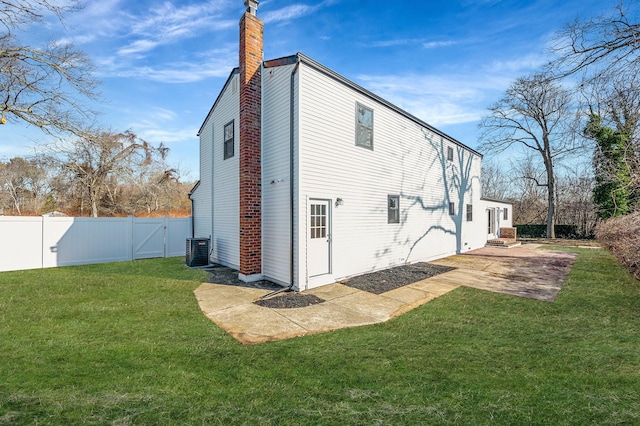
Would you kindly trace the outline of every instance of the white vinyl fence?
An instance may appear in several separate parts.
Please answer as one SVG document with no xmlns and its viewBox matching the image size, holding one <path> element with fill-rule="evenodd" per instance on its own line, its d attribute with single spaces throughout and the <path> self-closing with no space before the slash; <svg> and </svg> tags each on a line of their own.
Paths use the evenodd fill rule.
<svg viewBox="0 0 640 426">
<path fill-rule="evenodd" d="M 6 271 L 109 262 L 158 257 L 184 256 L 186 249 L 186 239 L 191 237 L 191 218 L 138 218 L 132 217 L 120 218 L 46 217 L 0 216 L 0 271 Z"/>
</svg>

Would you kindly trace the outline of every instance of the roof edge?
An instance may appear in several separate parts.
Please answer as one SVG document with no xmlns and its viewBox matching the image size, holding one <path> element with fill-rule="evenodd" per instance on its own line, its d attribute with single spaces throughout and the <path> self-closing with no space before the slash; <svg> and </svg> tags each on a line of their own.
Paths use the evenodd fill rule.
<svg viewBox="0 0 640 426">
<path fill-rule="evenodd" d="M 512 205 L 515 203 L 509 201 L 503 200 L 494 199 L 485 197 L 481 197 L 482 202 L 483 201 L 487 201 L 500 203 Z"/>
<path fill-rule="evenodd" d="M 467 145 L 459 141 L 399 107 L 352 81 L 334 71 L 309 57 L 299 52 L 295 56 L 302 62 L 312 67 L 338 81 L 348 86 L 366 96 L 371 98 L 425 128 L 440 136 L 445 138 L 482 158 L 483 154 L 471 148 Z"/>
<path fill-rule="evenodd" d="M 230 82 L 234 75 L 239 73 L 239 67 L 232 68 L 232 70 L 223 87 L 220 91 L 214 103 L 210 109 L 202 124 L 199 129 L 196 135 L 199 137 L 205 125 L 209 118 L 212 114 L 215 108 L 219 102 L 223 94 L 226 90 L 230 83 Z"/>
</svg>

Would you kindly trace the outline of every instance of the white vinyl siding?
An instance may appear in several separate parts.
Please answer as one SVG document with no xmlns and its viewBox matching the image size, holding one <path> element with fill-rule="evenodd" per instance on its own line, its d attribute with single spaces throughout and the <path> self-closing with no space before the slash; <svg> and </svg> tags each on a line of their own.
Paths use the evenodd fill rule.
<svg viewBox="0 0 640 426">
<path fill-rule="evenodd" d="M 406 263 L 437 258 L 479 246 L 479 241 L 465 241 L 462 229 L 462 212 L 450 217 L 448 213 L 449 202 L 454 202 L 459 209 L 479 198 L 479 156 L 456 145 L 459 155 L 448 162 L 446 147 L 453 143 L 417 123 L 309 66 L 300 66 L 300 178 L 298 219 L 302 221 L 299 230 L 301 239 L 306 238 L 303 230 L 308 228 L 304 198 L 344 199 L 343 205 L 332 210 L 332 278 L 337 279 Z M 356 137 L 353 114 L 355 101 L 375 110 L 375 150 L 364 150 L 353 143 Z M 387 194 L 398 194 L 400 198 L 400 226 L 387 226 Z M 306 262 L 304 249 L 298 256 L 302 264 Z M 470 189 L 460 193 L 461 183 Z"/>
<path fill-rule="evenodd" d="M 212 178 L 212 135 L 210 127 L 204 127 L 199 136 L 200 140 L 199 146 L 200 164 L 200 183 L 192 195 L 194 209 L 192 213 L 194 221 L 194 236 L 198 238 L 210 238 L 212 233 L 211 229 L 212 221 L 212 202 L 211 198 Z"/>
<path fill-rule="evenodd" d="M 281 284 L 290 284 L 290 238 L 291 234 L 290 217 L 290 84 L 293 65 L 263 69 L 262 156 L 262 225 L 262 272 L 265 277 Z"/>
<path fill-rule="evenodd" d="M 237 92 L 233 94 L 233 80 L 238 80 L 238 75 L 234 74 L 230 83 L 220 96 L 215 107 L 201 131 L 201 141 L 206 140 L 213 141 L 213 151 L 201 153 L 201 164 L 210 163 L 209 170 L 211 185 L 203 189 L 202 193 L 208 193 L 211 201 L 209 207 L 213 214 L 210 227 L 212 238 L 211 243 L 212 261 L 236 268 L 239 266 L 239 196 L 238 155 L 224 160 L 224 126 L 233 120 L 237 124 L 239 117 L 239 96 Z M 201 177 L 207 174 L 203 169 Z"/>
</svg>

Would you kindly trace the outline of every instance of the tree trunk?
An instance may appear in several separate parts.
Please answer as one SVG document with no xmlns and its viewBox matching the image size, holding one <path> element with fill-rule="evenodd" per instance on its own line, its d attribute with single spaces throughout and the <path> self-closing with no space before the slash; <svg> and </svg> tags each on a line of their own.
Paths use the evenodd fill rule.
<svg viewBox="0 0 640 426">
<path fill-rule="evenodd" d="M 546 233 L 548 239 L 555 238 L 555 181 L 553 169 L 552 160 L 548 159 L 545 163 L 547 175 L 548 203 L 547 224 Z"/>
<path fill-rule="evenodd" d="M 91 216 L 97 218 L 98 216 L 98 196 L 97 191 L 90 190 L 89 193 L 90 202 L 91 206 Z"/>
</svg>

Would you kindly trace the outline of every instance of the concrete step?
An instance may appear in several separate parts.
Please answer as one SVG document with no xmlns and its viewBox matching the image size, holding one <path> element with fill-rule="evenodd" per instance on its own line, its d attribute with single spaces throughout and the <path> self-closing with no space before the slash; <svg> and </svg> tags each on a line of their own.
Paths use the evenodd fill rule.
<svg viewBox="0 0 640 426">
<path fill-rule="evenodd" d="M 507 238 L 493 238 L 495 239 L 488 240 L 485 246 L 488 247 L 498 247 L 507 248 L 519 246 L 522 244 L 516 241 L 518 240 Z"/>
</svg>

